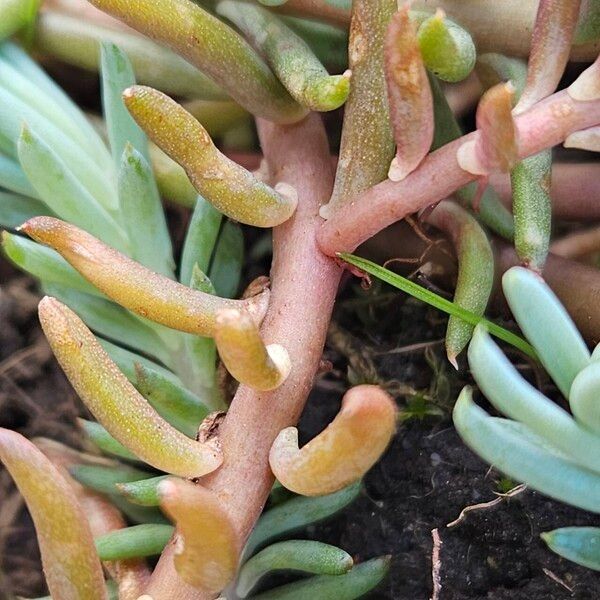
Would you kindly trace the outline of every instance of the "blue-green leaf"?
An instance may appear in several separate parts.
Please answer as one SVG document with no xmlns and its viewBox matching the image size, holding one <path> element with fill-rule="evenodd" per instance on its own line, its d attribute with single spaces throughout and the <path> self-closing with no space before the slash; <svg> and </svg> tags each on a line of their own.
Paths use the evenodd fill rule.
<svg viewBox="0 0 600 600">
<path fill-rule="evenodd" d="M 578 564 L 600 572 L 600 528 L 594 527 L 566 527 L 543 533 L 542 532 L 541 536 L 551 550 L 563 557 Z"/>
<path fill-rule="evenodd" d="M 133 467 L 121 465 L 116 462 L 114 466 L 84 465 L 86 464 L 75 465 L 69 468 L 69 472 L 73 478 L 86 487 L 101 493 L 112 495 L 118 492 L 117 488 L 115 487 L 117 483 L 135 481 L 152 477 L 151 473 L 137 469 Z"/>
<path fill-rule="evenodd" d="M 127 55 L 115 44 L 105 40 L 101 45 L 101 63 L 103 107 L 112 154 L 116 165 L 120 166 L 127 143 L 131 144 L 143 157 L 147 163 L 150 163 L 147 138 L 145 134 L 136 124 L 123 103 L 122 96 L 123 91 L 136 83 L 132 67 Z"/>
<path fill-rule="evenodd" d="M 600 476 L 584 468 L 578 466 L 569 459 L 548 450 L 548 442 L 541 439 L 533 432 L 525 433 L 526 429 L 514 427 L 514 422 L 491 417 L 473 402 L 471 389 L 466 386 L 461 393 L 453 411 L 454 424 L 463 441 L 483 459 L 505 474 L 553 498 L 593 512 L 600 513 Z"/>
<path fill-rule="evenodd" d="M 80 425 L 89 439 L 101 450 L 105 453 L 132 461 L 138 461 L 138 458 L 113 437 L 103 426 L 96 422 L 82 419 L 77 419 Z"/>
<path fill-rule="evenodd" d="M 126 142 L 119 168 L 118 181 L 119 197 L 123 222 L 127 228 L 131 251 L 131 257 L 154 271 L 172 278 L 175 265 L 172 254 L 172 247 L 164 212 L 152 170 L 145 158 L 130 143 Z"/>
<path fill-rule="evenodd" d="M 596 472 L 600 472 L 600 438 L 579 426 L 569 413 L 547 398 L 522 377 L 487 333 L 483 327 L 477 326 L 467 354 L 472 374 L 484 395 L 502 413 L 524 424 L 539 436 L 544 438 L 580 465 Z"/>
<path fill-rule="evenodd" d="M 242 230 L 238 224 L 231 221 L 227 221 L 222 228 L 216 247 L 212 263 L 209 272 L 209 277 L 214 286 L 217 295 L 221 297 L 230 298 L 236 297 L 239 286 L 244 254 L 244 242 Z"/>
<path fill-rule="evenodd" d="M 32 217 L 42 215 L 55 216 L 53 212 L 44 204 L 36 199 L 7 192 L 0 191 L 0 226 L 12 229 L 15 229 Z"/>
<path fill-rule="evenodd" d="M 35 132 L 24 126 L 18 142 L 19 160 L 30 181 L 48 207 L 60 217 L 89 231 L 113 247 L 123 249 L 126 243 L 125 235 L 103 206 L 98 203 L 55 151 Z"/>
<path fill-rule="evenodd" d="M 131 503 L 143 506 L 160 506 L 160 498 L 158 490 L 159 484 L 170 476 L 159 476 L 136 481 L 119 483 L 116 486 L 120 494 Z"/>
<path fill-rule="evenodd" d="M 180 282 L 188 286 L 191 280 L 193 268 L 196 263 L 203 273 L 208 273 L 210 262 L 217 240 L 223 215 L 199 195 L 187 231 L 182 253 L 180 269 Z"/>
<path fill-rule="evenodd" d="M 0 154 L 0 187 L 6 188 L 7 190 L 33 198 L 39 198 L 38 194 L 27 178 L 20 165 L 14 160 L 4 155 Z"/>
<path fill-rule="evenodd" d="M 581 335 L 562 304 L 539 275 L 522 267 L 513 267 L 504 274 L 502 282 L 503 290 L 514 316 L 524 334 L 534 347 L 542 363 L 564 395 L 568 398 L 572 382 L 576 375 L 590 363 L 590 353 Z"/>
</svg>

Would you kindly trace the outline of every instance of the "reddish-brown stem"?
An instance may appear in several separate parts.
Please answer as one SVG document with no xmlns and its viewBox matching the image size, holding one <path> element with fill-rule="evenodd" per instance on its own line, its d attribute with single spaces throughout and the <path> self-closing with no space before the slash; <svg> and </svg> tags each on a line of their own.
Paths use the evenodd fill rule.
<svg viewBox="0 0 600 600">
<path fill-rule="evenodd" d="M 361 243 L 394 222 L 447 197 L 461 187 L 476 179 L 475 175 L 464 170 L 459 166 L 456 156 L 458 150 L 465 142 L 476 140 L 480 132 L 475 131 L 431 153 L 416 170 L 400 182 L 385 181 L 364 192 L 340 209 L 334 218 L 324 223 L 318 235 L 319 244 L 323 252 L 332 256 L 341 251 L 352 251 Z M 517 131 L 519 160 L 561 143 L 570 133 L 600 123 L 600 100 L 583 102 L 575 100 L 564 90 L 549 97 L 515 119 Z"/>
<path fill-rule="evenodd" d="M 282 386 L 272 392 L 257 392 L 241 384 L 219 432 L 225 462 L 214 474 L 202 480 L 202 484 L 217 494 L 230 514 L 241 540 L 247 538 L 264 505 L 273 481 L 268 461 L 269 449 L 281 429 L 296 424 L 303 408 L 319 364 L 341 271 L 339 266 L 320 252 L 316 243 L 316 233 L 321 221 L 317 210 L 331 195 L 333 176 L 326 135 L 319 116 L 313 114 L 300 123 L 290 126 L 279 126 L 265 122 L 259 122 L 260 137 L 273 179 L 291 184 L 299 191 L 298 209 L 291 219 L 274 230 L 274 257 L 271 275 L 272 285 L 271 303 L 261 329 L 265 343 L 281 343 L 288 351 L 292 365 L 291 373 Z M 210 597 L 185 585 L 175 572 L 173 562 L 174 547 L 171 543 L 163 554 L 152 577 L 147 593 L 155 600 L 198 600 Z"/>
<path fill-rule="evenodd" d="M 324 0 L 289 0 L 277 10 L 287 13 L 312 18 L 325 20 L 335 24 L 344 26 L 348 24 L 350 20 L 350 11 L 342 8 L 337 8 L 328 3 Z"/>
<path fill-rule="evenodd" d="M 553 165 L 552 173 L 551 192 L 553 217 L 576 220 L 600 219 L 600 203 L 597 199 L 600 195 L 600 163 L 590 162 L 588 163 L 558 163 Z M 490 176 L 490 183 L 498 193 L 506 206 L 510 208 L 512 200 L 511 184 L 509 174 L 497 173 Z"/>
</svg>

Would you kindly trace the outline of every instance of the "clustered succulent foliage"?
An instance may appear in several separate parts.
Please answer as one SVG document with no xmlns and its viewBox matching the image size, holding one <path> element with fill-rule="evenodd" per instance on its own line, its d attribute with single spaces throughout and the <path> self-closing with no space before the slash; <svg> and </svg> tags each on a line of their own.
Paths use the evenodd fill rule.
<svg viewBox="0 0 600 600">
<path fill-rule="evenodd" d="M 599 513 L 597 365 L 566 311 L 541 278 L 553 287 L 588 339 L 600 338 L 600 317 L 589 315 L 599 281 L 597 270 L 549 255 L 552 217 L 600 217 L 588 198 L 595 190 L 593 166 L 580 166 L 579 197 L 563 190 L 573 167 L 553 163 L 551 150 L 556 144 L 598 151 L 600 120 L 600 62 L 594 62 L 600 7 L 597 1 L 541 0 L 536 14 L 525 0 L 489 10 L 458 1 L 400 3 L 395 0 L 197 0 L 0 0 L 0 153 L 0 218 L 5 256 L 41 282 L 40 321 L 53 353 L 95 421 L 80 421 L 83 431 L 102 453 L 84 454 L 43 438 L 30 441 L 11 431 L 0 430 L 0 457 L 25 498 L 37 530 L 49 592 L 54 600 L 246 598 L 269 571 L 294 570 L 313 575 L 250 597 L 263 599 L 358 598 L 386 576 L 387 556 L 356 563 L 344 550 L 318 542 L 284 538 L 348 505 L 360 492 L 360 480 L 382 455 L 395 433 L 398 413 L 394 400 L 377 385 L 358 385 L 345 394 L 338 415 L 319 435 L 299 449 L 296 425 L 317 371 L 344 263 L 374 274 L 451 314 L 445 343 L 452 365 L 469 343 L 469 365 L 481 390 L 511 421 L 487 416 L 464 390 L 453 413 L 458 431 L 481 456 L 511 476 L 565 502 Z M 453 303 L 348 253 L 382 229 L 413 214 L 450 237 L 460 265 Z M 88 118 L 41 69 L 25 49 L 101 73 L 104 120 Z M 490 339 L 486 329 L 543 364 L 569 402 L 573 417 L 526 383 Z M 244 242 L 240 224 L 273 229 L 273 268 L 239 294 Z M 464 135 L 447 101 L 444 85 L 464 81 L 474 70 L 485 91 L 477 107 L 476 131 Z M 600 568 L 597 529 L 552 531 L 546 539 L 554 550 L 591 568 Z M 504 271 L 505 296 L 528 342 L 484 318 L 498 267 Z M 179 264 L 175 263 L 162 197 L 193 209 Z M 339 154 L 335 167 L 320 113 L 345 105 Z M 246 138 L 254 117 L 264 158 L 258 171 L 230 148 Z M 571 55 L 588 67 L 565 89 L 555 93 Z M 533 25 L 532 39 L 490 23 L 509 13 L 518 27 Z M 230 399 L 217 367 L 219 361 L 240 385 Z M 144 559 L 161 555 L 152 573 Z"/>
</svg>

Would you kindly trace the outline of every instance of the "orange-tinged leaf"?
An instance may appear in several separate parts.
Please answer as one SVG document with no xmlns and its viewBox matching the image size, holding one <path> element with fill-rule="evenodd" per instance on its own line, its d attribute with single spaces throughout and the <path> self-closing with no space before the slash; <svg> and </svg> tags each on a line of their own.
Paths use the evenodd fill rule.
<svg viewBox="0 0 600 600">
<path fill-rule="evenodd" d="M 58 361 L 75 389 L 88 408 L 111 435 L 145 462 L 161 470 L 185 477 L 199 477 L 216 469 L 223 460 L 216 440 L 200 443 L 187 437 L 168 423 L 156 412 L 118 369 L 90 331 L 74 312 L 54 298 L 46 297 L 39 304 L 39 315 L 43 330 Z"/>
<path fill-rule="evenodd" d="M 45 455 L 25 438 L 16 432 L 0 428 L 0 459 L 11 475 L 24 498 L 35 525 L 41 553 L 44 571 L 50 593 L 54 598 L 62 600 L 107 600 L 101 564 L 96 552 L 89 524 L 73 490 Z"/>
<path fill-rule="evenodd" d="M 514 86 L 509 82 L 496 85 L 486 91 L 479 104 L 476 116 L 476 121 L 480 136 L 474 140 L 467 141 L 458 150 L 457 159 L 461 168 L 471 173 L 482 175 L 486 175 L 493 171 L 509 172 L 518 161 L 518 146 L 517 131 L 512 113 L 512 109 L 515 92 Z"/>
<path fill-rule="evenodd" d="M 51 247 L 58 252 L 89 281 L 114 301 L 134 312 L 149 319 L 175 329 L 211 338 L 214 333 L 216 311 L 225 308 L 244 308 L 258 323 L 262 320 L 268 301 L 268 291 L 264 290 L 258 295 L 243 301 L 224 299 L 192 289 L 151 271 L 82 230 L 61 220 L 50 217 L 33 217 L 19 229 L 34 239 Z"/>
<path fill-rule="evenodd" d="M 525 88 L 516 108 L 517 113 L 523 112 L 536 103 L 550 95 L 556 90 L 568 61 L 572 42 L 579 16 L 581 0 L 541 0 L 539 4 L 532 39 L 532 44 L 528 62 L 527 77 Z"/>
<path fill-rule="evenodd" d="M 218 313 L 215 336 L 215 340 L 220 357 L 228 370 L 235 379 L 257 390 L 264 391 L 275 389 L 286 379 L 290 371 L 291 366 L 288 354 L 284 347 L 278 344 L 264 345 L 257 327 L 249 315 L 244 312 L 233 309 L 226 309 Z"/>
<path fill-rule="evenodd" d="M 184 168 L 190 180 L 198 192 L 219 210 L 228 216 L 240 222 L 260 227 L 271 227 L 281 224 L 292 216 L 297 204 L 297 195 L 289 186 L 272 188 L 258 179 L 251 173 L 221 153 L 215 146 L 207 132 L 197 120 L 181 106 L 161 92 L 145 86 L 134 86 L 125 90 L 123 97 L 125 105 L 138 124 L 163 151 Z"/>
<path fill-rule="evenodd" d="M 96 538 L 112 531 L 126 527 L 126 522 L 118 509 L 103 495 L 86 488 L 70 476 L 68 469 L 74 465 L 85 463 L 111 465 L 117 462 L 86 454 L 77 451 L 54 440 L 43 438 L 37 438 L 32 441 L 48 458 L 59 471 L 74 492 L 90 525 L 92 536 Z M 110 576 L 118 583 L 119 600 L 135 600 L 140 596 L 149 577 L 150 573 L 144 559 L 131 559 L 103 563 Z"/>
<path fill-rule="evenodd" d="M 175 521 L 177 528 L 176 536 L 175 567 L 181 578 L 190 585 L 210 593 L 217 593 L 232 581 L 236 572 L 240 549 L 240 544 L 234 527 L 227 513 L 222 507 L 218 497 L 208 490 L 198 485 L 182 480 L 171 478 L 160 483 L 158 490 L 163 510 Z"/>
<path fill-rule="evenodd" d="M 433 138 L 434 128 L 433 105 L 432 95 L 418 42 L 416 24 L 409 18 L 408 7 L 404 6 L 392 17 L 385 39 L 385 69 L 391 122 L 397 147 L 396 156 L 392 162 L 388 175 L 391 180 L 398 181 L 403 179 L 418 166 L 430 149 Z"/>
<path fill-rule="evenodd" d="M 269 459 L 273 473 L 283 486 L 299 494 L 310 496 L 324 495 L 337 491 L 358 480 L 376 463 L 387 447 L 395 432 L 397 409 L 393 399 L 379 387 L 371 385 L 361 385 L 351 389 L 345 394 L 340 411 L 332 423 L 322 432 L 302 448 L 298 449 L 298 431 L 293 426 L 282 430 L 271 448 Z"/>
</svg>

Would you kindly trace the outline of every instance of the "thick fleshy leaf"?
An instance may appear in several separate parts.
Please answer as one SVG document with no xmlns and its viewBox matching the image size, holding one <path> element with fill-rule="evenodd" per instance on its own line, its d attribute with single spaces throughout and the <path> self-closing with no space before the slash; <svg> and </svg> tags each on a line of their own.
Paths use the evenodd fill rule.
<svg viewBox="0 0 600 600">
<path fill-rule="evenodd" d="M 336 598 L 336 600 L 353 600 L 362 597 L 380 583 L 389 571 L 390 557 L 384 557 L 367 561 L 357 565 L 344 575 L 325 575 L 302 580 L 253 596 L 254 600 L 302 600 L 306 598 Z"/>
<path fill-rule="evenodd" d="M 132 461 L 138 461 L 137 457 L 111 436 L 105 428 L 98 423 L 82 419 L 78 419 L 78 423 L 92 443 L 96 445 L 101 450 L 107 454 L 120 457 Z"/>
<path fill-rule="evenodd" d="M 463 144 L 459 149 L 457 156 L 460 167 L 469 172 L 478 175 L 486 175 L 493 171 L 509 172 L 518 160 L 518 147 L 517 132 L 512 113 L 515 90 L 512 84 L 508 83 L 494 86 L 485 92 L 478 106 L 476 120 L 480 136 Z"/>
<path fill-rule="evenodd" d="M 49 216 L 53 216 L 52 211 L 44 204 L 40 201 L 33 198 L 7 192 L 0 191 L 0 226 L 8 228 L 15 229 L 25 221 L 35 216 L 44 215 Z"/>
<path fill-rule="evenodd" d="M 159 365 L 141 356 L 103 340 L 99 343 L 127 378 L 146 399 L 153 408 L 166 420 L 177 429 L 185 433 L 188 437 L 195 438 L 200 424 L 209 412 L 208 399 L 200 398 L 189 390 L 185 386 L 179 378 Z"/>
<path fill-rule="evenodd" d="M 120 493 L 130 502 L 143 506 L 157 506 L 161 503 L 158 490 L 159 484 L 168 476 L 159 476 L 133 481 L 117 483 L 116 487 Z"/>
<path fill-rule="evenodd" d="M 238 224 L 232 221 L 226 221 L 222 228 L 216 246 L 209 273 L 209 277 L 218 295 L 227 298 L 235 298 L 239 291 L 242 269 L 244 262 L 244 237 L 242 229 Z"/>
<path fill-rule="evenodd" d="M 339 159 L 332 196 L 328 204 L 321 207 L 320 213 L 323 218 L 330 218 L 335 211 L 354 196 L 386 178 L 389 165 L 394 155 L 394 142 L 392 134 L 385 80 L 383 51 L 385 34 L 391 18 L 397 9 L 397 0 L 356 0 L 352 6 L 352 17 L 350 26 L 349 67 L 352 73 L 352 84 L 345 108 Z"/>
<path fill-rule="evenodd" d="M 476 49 L 472 38 L 466 30 L 447 18 L 443 10 L 439 9 L 436 13 L 421 23 L 418 30 L 418 41 L 422 57 L 428 69 L 437 77 L 448 82 L 457 82 L 466 78 L 471 72 L 475 64 L 476 56 Z"/>
<path fill-rule="evenodd" d="M 533 105 L 551 94 L 556 90 L 568 61 L 573 37 L 578 19 L 581 0 L 541 0 L 539 4 L 533 33 L 528 65 L 527 78 L 525 89 L 516 108 L 516 112 L 523 112 Z"/>
<path fill-rule="evenodd" d="M 41 92 L 42 100 L 49 98 L 61 108 L 71 122 L 73 130 L 77 130 L 86 142 L 86 149 L 103 165 L 110 165 L 110 156 L 104 143 L 83 112 L 73 101 L 36 62 L 19 46 L 11 43 L 6 42 L 0 46 L 0 59 L 4 60 L 13 67 L 24 77 Z M 81 19 L 77 19 L 78 26 L 82 26 Z M 44 15 L 40 14 L 37 18 L 38 22 Z M 96 47 L 96 56 L 98 52 Z"/>
<path fill-rule="evenodd" d="M 525 425 L 539 436 L 547 440 L 576 463 L 592 471 L 600 472 L 600 465 L 597 460 L 600 455 L 600 438 L 577 424 L 570 414 L 546 397 L 522 377 L 482 327 L 478 325 L 468 351 L 469 364 L 474 378 L 486 398 L 501 412 Z"/>
<path fill-rule="evenodd" d="M 114 495 L 118 492 L 116 485 L 119 483 L 142 480 L 153 477 L 151 473 L 113 461 L 112 464 L 105 465 L 97 464 L 75 464 L 69 467 L 69 473 L 74 479 L 86 487 L 97 492 L 109 495 Z"/>
<path fill-rule="evenodd" d="M 527 63 L 521 59 L 506 56 L 496 53 L 485 53 L 477 57 L 476 70 L 477 76 L 484 88 L 487 89 L 502 82 L 510 81 L 515 88 L 515 96 L 517 99 L 521 97 L 525 86 L 527 74 Z"/>
<path fill-rule="evenodd" d="M 407 5 L 396 13 L 392 18 L 385 37 L 385 72 L 389 105 L 389 113 L 396 144 L 396 155 L 391 164 L 387 177 L 394 181 L 400 181 L 416 168 L 429 151 L 433 140 L 434 126 L 432 95 L 417 36 L 417 26 L 409 17 Z"/>
<path fill-rule="evenodd" d="M 512 311 L 522 331 L 535 348 L 544 366 L 564 395 L 568 398 L 572 382 L 578 373 L 590 363 L 590 353 L 581 335 L 562 304 L 540 276 L 523 267 L 513 267 L 504 274 L 502 282 L 503 290 Z"/>
<path fill-rule="evenodd" d="M 126 54 L 116 45 L 108 41 L 101 43 L 101 73 L 103 109 L 109 141 L 114 161 L 117 167 L 121 168 L 122 158 L 128 143 L 148 162 L 150 161 L 147 138 L 143 131 L 137 126 L 124 105 L 122 97 L 123 91 L 136 83 L 132 66 Z"/>
<path fill-rule="evenodd" d="M 600 152 L 600 126 L 593 127 L 578 131 L 571 134 L 566 138 L 563 144 L 565 148 L 574 148 L 581 149 L 593 152 Z"/>
<path fill-rule="evenodd" d="M 494 257 L 489 239 L 479 222 L 468 212 L 452 201 L 442 201 L 427 218 L 428 222 L 441 229 L 451 237 L 457 255 L 459 272 L 453 302 L 479 316 L 483 316 L 489 300 L 494 281 Z M 456 357 L 466 346 L 471 338 L 474 327 L 456 316 L 450 316 L 446 336 L 446 347 L 448 358 L 457 369 Z"/>
<path fill-rule="evenodd" d="M 251 556 L 268 542 L 300 529 L 308 525 L 313 524 L 328 518 L 343 509 L 355 500 L 361 491 L 361 483 L 358 482 L 344 489 L 329 495 L 311 498 L 305 497 L 293 498 L 267 510 L 259 519 L 246 545 L 244 552 L 245 557 Z"/>
<path fill-rule="evenodd" d="M 322 575 L 343 575 L 353 567 L 353 559 L 349 554 L 337 547 L 319 542 L 306 540 L 291 540 L 273 544 L 260 552 L 246 562 L 239 571 L 236 594 L 240 597 L 245 599 L 261 578 L 274 571 L 281 570 L 289 570 Z"/>
<path fill-rule="evenodd" d="M 242 37 L 224 23 L 196 4 L 188 0 L 160 0 L 138 5 L 132 10 L 129 0 L 91 0 L 92 4 L 155 40 L 170 47 L 192 63 L 216 82 L 241 105 L 254 114 L 276 122 L 291 123 L 299 120 L 307 113 L 291 97 L 273 74 Z"/>
<path fill-rule="evenodd" d="M 103 206 L 99 204 L 79 179 L 55 151 L 34 131 L 24 126 L 18 142 L 19 159 L 22 167 L 40 197 L 51 210 L 62 218 L 76 224 L 94 233 L 109 244 L 122 249 L 127 247 L 126 235 Z"/>
<path fill-rule="evenodd" d="M 0 41 L 8 37 L 27 26 L 34 20 L 36 13 L 42 0 L 0 0 L 0 13 L 3 17 L 0 21 Z"/>
<path fill-rule="evenodd" d="M 108 41 L 118 46 L 128 57 L 132 64 L 138 81 L 155 87 L 177 96 L 211 99 L 223 99 L 228 96 L 209 78 L 182 58 L 169 50 L 145 37 L 128 30 L 116 29 L 75 16 L 49 10 L 45 10 L 39 15 L 36 25 L 34 44 L 37 51 L 89 71 L 98 71 L 100 67 L 100 55 L 99 48 L 102 42 Z"/>
<path fill-rule="evenodd" d="M 67 376 L 86 405 L 98 420 L 114 437 L 143 461 L 159 469 L 186 477 L 197 477 L 210 472 L 220 465 L 222 458 L 218 448 L 213 442 L 198 443 L 185 436 L 160 417 L 117 368 L 81 320 L 65 306 L 54 299 L 47 297 L 40 303 L 39 311 L 42 327 L 53 351 Z"/>
<path fill-rule="evenodd" d="M 113 531 L 95 539 L 95 545 L 101 560 L 108 561 L 122 560 L 157 555 L 161 553 L 174 531 L 173 526 L 158 524 L 143 524 Z"/>
<path fill-rule="evenodd" d="M 524 427 L 516 428 L 514 422 L 504 419 L 492 418 L 472 401 L 472 392 L 470 388 L 464 388 L 455 405 L 453 416 L 455 427 L 465 443 L 487 462 L 505 474 L 551 497 L 589 511 L 600 513 L 600 476 L 585 468 L 579 467 L 570 459 L 548 449 L 548 441 L 538 436 L 532 431 Z"/>
<path fill-rule="evenodd" d="M 379 459 L 389 444 L 396 430 L 397 407 L 391 397 L 377 386 L 361 385 L 351 389 L 345 394 L 340 411 L 331 424 L 302 448 L 298 449 L 298 430 L 294 427 L 284 429 L 274 441 L 269 457 L 270 466 L 275 476 L 284 487 L 302 495 L 323 495 L 337 491 L 361 478 Z"/>
<path fill-rule="evenodd" d="M 261 227 L 270 227 L 280 224 L 290 218 L 296 208 L 297 195 L 293 189 L 285 184 L 279 184 L 275 190 L 256 178 L 248 171 L 224 155 L 218 150 L 201 124 L 181 106 L 164 94 L 151 88 L 136 85 L 124 92 L 125 104 L 136 121 L 159 147 L 182 166 L 199 193 L 220 211 L 240 222 Z"/>
<path fill-rule="evenodd" d="M 39 195 L 26 176 L 18 162 L 0 153 L 0 186 L 8 190 L 32 199 L 39 198 Z M 38 213 L 43 215 L 43 212 Z"/>
<path fill-rule="evenodd" d="M 88 282 L 55 251 L 47 247 L 21 236 L 4 231 L 2 235 L 2 247 L 7 257 L 17 266 L 24 271 L 45 282 L 59 284 L 91 295 L 100 295 L 97 289 Z"/>
<path fill-rule="evenodd" d="M 448 143 L 462 136 L 462 131 L 450 107 L 439 83 L 434 76 L 430 76 L 430 84 L 433 96 L 435 125 L 434 138 L 431 150 L 436 150 Z M 512 239 L 514 234 L 514 225 L 512 215 L 502 202 L 493 188 L 488 186 L 479 200 L 479 217 L 491 230 L 507 239 Z M 477 184 L 473 183 L 456 191 L 457 198 L 467 207 L 471 207 L 477 193 Z"/>
<path fill-rule="evenodd" d="M 284 347 L 278 344 L 265 345 L 262 340 L 258 329 L 250 316 L 242 311 L 231 309 L 227 309 L 217 313 L 215 340 L 221 359 L 232 376 L 240 382 L 260 391 L 267 391 L 277 388 L 285 381 L 291 369 L 290 357 Z"/>
<path fill-rule="evenodd" d="M 142 155 L 131 145 L 126 143 L 119 167 L 118 180 L 119 199 L 121 206 L 122 220 L 127 226 L 131 250 L 130 256 L 145 266 L 154 271 L 172 278 L 175 266 L 172 254 L 172 246 L 161 200 L 151 167 Z"/>
<path fill-rule="evenodd" d="M 578 421 L 582 426 L 600 435 L 600 404 L 599 400 L 600 384 L 600 362 L 594 361 L 577 374 L 571 386 L 569 397 L 569 402 L 571 410 Z"/>
<path fill-rule="evenodd" d="M 546 543 L 550 549 L 564 558 L 591 569 L 600 571 L 600 528 L 594 527 L 566 527 L 543 533 L 542 532 L 541 537 Z"/>
<path fill-rule="evenodd" d="M 590 101 L 600 98 L 600 56 L 592 65 L 582 72 L 576 80 L 567 88 L 567 92 L 571 98 L 581 101 Z"/>
<path fill-rule="evenodd" d="M 54 466 L 33 444 L 17 433 L 0 428 L 0 459 L 13 478 L 25 500 L 35 525 L 47 584 L 52 595 L 63 600 L 103 600 L 107 598 L 101 564 L 95 549 L 89 524 L 73 490 Z"/>
<path fill-rule="evenodd" d="M 219 498 L 205 488 L 183 480 L 170 478 L 159 484 L 159 493 L 162 508 L 176 522 L 177 532 L 175 558 L 175 567 L 180 577 L 190 585 L 210 593 L 218 592 L 228 585 L 235 576 L 239 555 L 239 539 L 232 523 Z"/>
<path fill-rule="evenodd" d="M 175 329 L 210 337 L 214 332 L 216 313 L 225 307 L 247 310 L 259 323 L 262 319 L 268 299 L 268 293 L 265 289 L 258 295 L 243 301 L 228 300 L 193 290 L 149 270 L 80 229 L 52 217 L 42 217 L 29 220 L 20 229 L 36 240 L 54 248 L 87 279 L 109 297 L 126 308 L 148 319 Z"/>
<path fill-rule="evenodd" d="M 208 202 L 198 195 L 186 235 L 180 263 L 180 282 L 186 285 L 190 284 L 194 265 L 197 265 L 202 272 L 208 273 L 211 260 L 218 237 L 222 219 L 222 215 Z"/>
<path fill-rule="evenodd" d="M 277 16 L 271 12 L 254 5 L 236 0 L 222 0 L 217 5 L 217 13 L 234 23 L 245 35 L 258 52 L 263 55 L 282 83 L 299 104 L 316 111 L 329 111 L 340 107 L 346 100 L 350 86 L 350 73 L 331 76 L 313 53 L 307 43 L 292 30 Z"/>
</svg>

